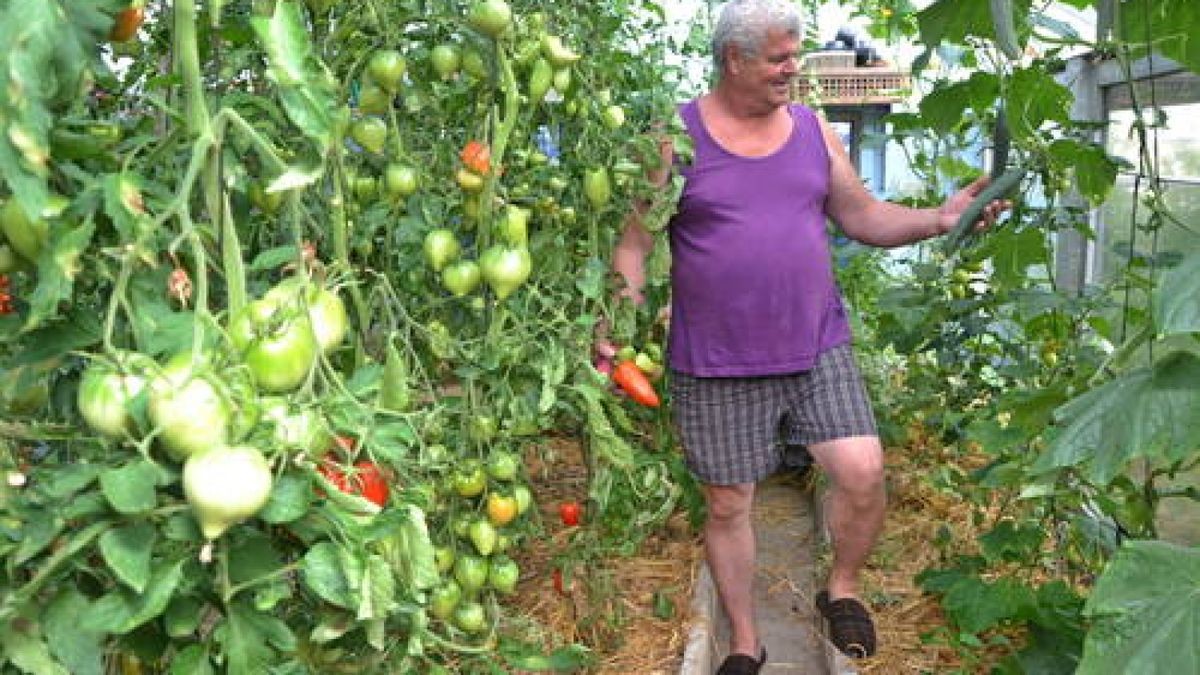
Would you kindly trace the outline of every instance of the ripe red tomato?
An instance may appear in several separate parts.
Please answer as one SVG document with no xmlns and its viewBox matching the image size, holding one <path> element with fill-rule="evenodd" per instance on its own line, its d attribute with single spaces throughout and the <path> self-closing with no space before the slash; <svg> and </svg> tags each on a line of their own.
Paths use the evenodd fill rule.
<svg viewBox="0 0 1200 675">
<path fill-rule="evenodd" d="M 381 507 L 386 506 L 390 492 L 386 474 L 372 462 L 365 460 L 356 462 L 348 472 L 332 457 L 328 457 L 321 464 L 318 469 L 326 479 L 344 493 L 358 495 Z"/>
<path fill-rule="evenodd" d="M 490 150 L 487 144 L 477 140 L 470 140 L 465 145 L 460 154 L 460 158 L 467 169 L 478 175 L 486 175 L 490 169 Z"/>
<path fill-rule="evenodd" d="M 560 503 L 559 510 L 560 518 L 565 526 L 572 527 L 580 524 L 582 513 L 582 507 L 578 502 L 572 501 Z"/>
</svg>

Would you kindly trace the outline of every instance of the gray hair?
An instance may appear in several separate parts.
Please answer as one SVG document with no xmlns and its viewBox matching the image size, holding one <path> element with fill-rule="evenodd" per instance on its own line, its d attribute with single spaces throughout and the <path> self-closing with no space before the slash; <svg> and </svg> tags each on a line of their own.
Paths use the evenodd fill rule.
<svg viewBox="0 0 1200 675">
<path fill-rule="evenodd" d="M 726 64 L 726 48 L 731 45 L 736 46 L 742 54 L 757 55 L 770 30 L 781 31 L 792 37 L 800 38 L 802 29 L 800 15 L 796 6 L 789 0 L 730 0 L 723 8 L 714 28 L 712 40 L 712 55 L 718 73 L 724 72 Z"/>
</svg>

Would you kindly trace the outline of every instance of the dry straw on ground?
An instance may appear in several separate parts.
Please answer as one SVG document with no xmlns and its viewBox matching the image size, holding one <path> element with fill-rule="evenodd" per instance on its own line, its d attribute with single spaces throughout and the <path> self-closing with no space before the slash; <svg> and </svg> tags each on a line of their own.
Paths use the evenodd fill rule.
<svg viewBox="0 0 1200 675">
<path fill-rule="evenodd" d="M 587 501 L 587 477 L 579 444 L 570 439 L 560 439 L 525 456 L 547 537 L 524 544 L 518 560 L 523 571 L 517 594 L 512 599 L 514 613 L 526 616 L 543 629 L 547 643 L 553 646 L 575 643 L 587 645 L 597 658 L 592 673 L 605 674 L 667 675 L 678 672 L 690 626 L 690 604 L 701 552 L 697 537 L 689 531 L 682 513 L 674 515 L 664 529 L 647 537 L 637 552 L 629 557 L 609 557 L 587 566 L 566 563 L 562 594 L 556 590 L 552 572 L 580 532 L 560 526 L 557 505 L 567 500 Z"/>
</svg>

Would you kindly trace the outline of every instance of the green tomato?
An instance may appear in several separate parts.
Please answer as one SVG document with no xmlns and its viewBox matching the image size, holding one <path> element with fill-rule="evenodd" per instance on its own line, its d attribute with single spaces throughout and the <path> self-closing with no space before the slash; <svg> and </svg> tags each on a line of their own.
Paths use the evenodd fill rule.
<svg viewBox="0 0 1200 675">
<path fill-rule="evenodd" d="M 371 115 L 381 115 L 387 113 L 391 107 L 393 102 L 393 94 L 381 87 L 374 84 L 368 84 L 363 86 L 360 92 L 358 101 L 359 111 L 364 114 Z"/>
<path fill-rule="evenodd" d="M 591 206 L 597 210 L 603 209 L 609 202 L 612 196 L 611 185 L 607 169 L 603 167 L 594 167 L 584 171 L 583 188 L 585 197 Z"/>
<path fill-rule="evenodd" d="M 104 436 L 111 438 L 122 438 L 132 431 L 134 421 L 130 412 L 132 402 L 143 391 L 154 368 L 154 362 L 146 356 L 132 352 L 118 352 L 114 363 L 94 361 L 84 373 L 78 390 L 77 403 L 81 415 L 90 428 Z"/>
<path fill-rule="evenodd" d="M 429 232 L 424 239 L 423 250 L 427 261 L 434 270 L 439 272 L 448 264 L 456 259 L 462 250 L 456 236 L 452 231 L 446 228 L 438 228 Z"/>
<path fill-rule="evenodd" d="M 453 573 L 454 579 L 466 593 L 471 594 L 476 592 L 483 588 L 487 580 L 488 566 L 486 559 L 480 556 L 468 553 L 459 555 L 455 561 Z"/>
<path fill-rule="evenodd" d="M 528 237 L 528 225 L 531 214 L 529 210 L 514 204 L 508 204 L 505 208 L 503 215 L 498 223 L 498 233 L 505 242 L 514 247 L 526 247 Z"/>
<path fill-rule="evenodd" d="M 533 496 L 529 487 L 524 484 L 515 484 L 512 489 L 512 494 L 517 503 L 517 509 L 518 515 L 524 514 L 533 504 Z"/>
<path fill-rule="evenodd" d="M 376 117 L 365 117 L 355 121 L 350 129 L 351 136 L 361 147 L 370 152 L 378 154 L 383 153 L 389 129 L 384 121 Z"/>
<path fill-rule="evenodd" d="M 495 550 L 498 534 L 495 528 L 487 519 L 481 518 L 475 518 L 468 527 L 468 537 L 479 554 L 483 556 L 488 556 Z"/>
<path fill-rule="evenodd" d="M 456 468 L 452 475 L 452 484 L 456 493 L 463 497 L 476 497 L 484 492 L 487 482 L 487 476 L 482 466 L 475 462 L 469 462 L 465 465 Z"/>
<path fill-rule="evenodd" d="M 452 570 L 456 557 L 453 547 L 447 546 L 442 546 L 438 545 L 434 550 L 436 566 L 440 574 L 446 574 Z"/>
<path fill-rule="evenodd" d="M 442 282 L 444 287 L 457 297 L 463 297 L 474 291 L 480 283 L 482 278 L 479 266 L 475 261 L 463 260 L 448 265 L 442 272 Z"/>
<path fill-rule="evenodd" d="M 292 409 L 284 398 L 268 397 L 261 401 L 263 421 L 273 424 L 272 437 L 277 447 L 286 450 L 302 450 L 311 457 L 321 457 L 329 447 L 333 437 L 319 410 L 313 407 L 298 409 Z"/>
<path fill-rule="evenodd" d="M 477 49 L 468 49 L 463 53 L 461 65 L 462 70 L 472 77 L 479 80 L 484 80 L 488 78 L 489 74 L 488 68 L 483 56 Z"/>
<path fill-rule="evenodd" d="M 384 179 L 384 189 L 391 196 L 401 198 L 409 197 L 417 191 L 419 184 L 418 171 L 413 167 L 408 165 L 392 163 L 385 168 Z"/>
<path fill-rule="evenodd" d="M 479 413 L 472 416 L 468 423 L 468 435 L 471 440 L 479 444 L 486 444 L 494 439 L 499 429 L 499 423 L 496 417 L 492 415 L 483 413 Z"/>
<path fill-rule="evenodd" d="M 503 481 L 509 481 L 514 480 L 517 475 L 519 468 L 519 462 L 515 454 L 502 450 L 493 450 L 489 455 L 487 460 L 486 467 L 487 474 L 493 479 Z"/>
<path fill-rule="evenodd" d="M 508 595 L 515 592 L 520 573 L 519 565 L 511 558 L 505 555 L 497 555 L 490 558 L 487 584 L 501 594 Z"/>
<path fill-rule="evenodd" d="M 249 303 L 230 323 L 229 332 L 233 345 L 242 356 L 257 386 L 267 393 L 284 393 L 299 387 L 308 377 L 317 360 L 319 345 L 313 329 L 304 316 L 265 299 Z"/>
<path fill-rule="evenodd" d="M 528 250 L 523 247 L 513 248 L 501 245 L 495 245 L 487 250 L 479 259 L 483 278 L 499 299 L 504 300 L 530 277 L 532 269 L 532 260 Z"/>
<path fill-rule="evenodd" d="M 367 71 L 373 81 L 377 83 L 383 88 L 390 92 L 396 92 L 399 88 L 406 70 L 406 62 L 403 56 L 397 51 L 391 49 L 375 50 L 368 63 Z"/>
<path fill-rule="evenodd" d="M 541 50 L 544 57 L 557 69 L 561 69 L 571 65 L 580 59 L 582 56 L 565 45 L 560 37 L 552 34 L 543 34 L 541 41 Z"/>
<path fill-rule="evenodd" d="M 30 218 L 16 198 L 9 198 L 0 209 L 0 229 L 13 249 L 29 262 L 36 262 L 49 237 L 49 221 L 62 215 L 70 204 L 69 200 L 61 196 L 51 194 L 38 218 Z"/>
<path fill-rule="evenodd" d="M 461 52 L 457 46 L 449 44 L 438 44 L 431 51 L 430 57 L 432 66 L 436 74 L 443 79 L 448 79 L 454 75 L 459 70 L 461 63 Z"/>
<path fill-rule="evenodd" d="M 474 634 L 483 632 L 487 627 L 487 621 L 486 612 L 482 604 L 476 601 L 469 600 L 459 604 L 454 610 L 453 619 L 455 626 L 467 633 Z"/>
<path fill-rule="evenodd" d="M 344 303 L 334 290 L 307 281 L 301 277 L 295 276 L 284 280 L 268 291 L 263 297 L 265 301 L 279 304 L 282 308 L 297 311 L 306 309 L 309 323 L 321 350 L 327 353 L 339 346 L 344 341 L 349 329 L 348 313 Z"/>
<path fill-rule="evenodd" d="M 158 440 L 172 458 L 181 461 L 192 455 L 225 445 L 230 440 L 232 415 L 228 398 L 223 383 L 210 373 L 193 370 L 190 358 L 174 360 L 162 369 L 161 373 L 149 382 L 149 394 L 148 411 L 150 420 L 159 431 Z"/>
<path fill-rule="evenodd" d="M 512 21 L 512 11 L 506 0 L 477 0 L 469 9 L 467 19 L 468 25 L 477 31 L 494 39 L 498 38 L 507 31 Z"/>
<path fill-rule="evenodd" d="M 454 579 L 450 579 L 435 588 L 430 594 L 428 608 L 430 613 L 435 617 L 442 620 L 447 620 L 452 616 L 455 609 L 459 604 L 463 595 L 462 587 Z"/>
<path fill-rule="evenodd" d="M 624 125 L 625 121 L 625 114 L 624 110 L 621 106 L 613 104 L 605 107 L 602 112 L 602 121 L 607 128 L 614 131 Z"/>
<path fill-rule="evenodd" d="M 272 471 L 259 450 L 249 446 L 218 447 L 190 456 L 185 463 L 182 476 L 184 494 L 199 524 L 204 537 L 210 541 L 218 537 L 230 527 L 256 514 L 267 502 L 270 496 L 273 482 Z"/>
</svg>

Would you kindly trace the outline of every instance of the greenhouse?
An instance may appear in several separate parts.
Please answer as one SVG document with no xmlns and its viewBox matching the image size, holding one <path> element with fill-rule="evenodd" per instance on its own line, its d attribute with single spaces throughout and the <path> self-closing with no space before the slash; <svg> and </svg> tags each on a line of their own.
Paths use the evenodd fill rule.
<svg viewBox="0 0 1200 675">
<path fill-rule="evenodd" d="M 1193 0 L 562 0 L 0 0 L 0 504 L 0 675 L 558 673 L 720 675 L 802 673 L 1200 674 L 1200 126 L 1200 5 Z"/>
</svg>

